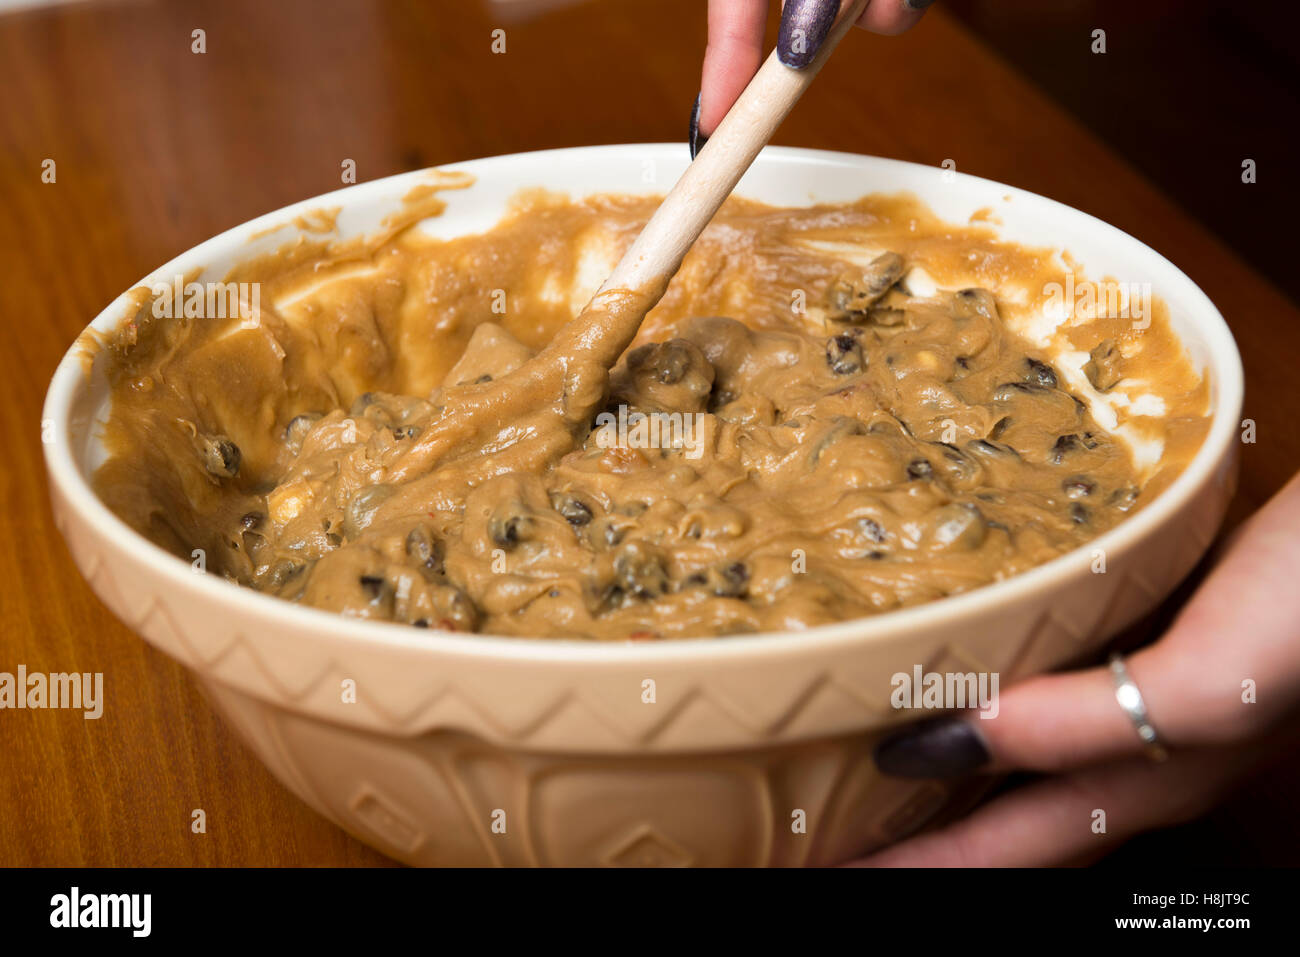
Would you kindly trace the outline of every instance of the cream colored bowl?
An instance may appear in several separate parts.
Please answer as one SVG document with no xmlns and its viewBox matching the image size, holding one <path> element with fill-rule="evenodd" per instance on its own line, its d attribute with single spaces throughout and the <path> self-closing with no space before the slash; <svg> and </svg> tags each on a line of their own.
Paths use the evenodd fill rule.
<svg viewBox="0 0 1300 957">
<path fill-rule="evenodd" d="M 1156 605 L 1197 562 L 1216 533 L 1234 482 L 1243 375 L 1235 344 L 1217 309 L 1183 273 L 1144 244 L 1081 212 L 1008 186 L 913 164 L 846 154 L 769 147 L 741 183 L 738 194 L 776 204 L 853 200 L 866 193 L 911 190 L 949 221 L 964 222 L 978 209 L 992 207 L 1006 239 L 1068 249 L 1087 274 L 1148 283 L 1165 302 L 1190 356 L 1210 377 L 1214 418 L 1208 439 L 1184 473 L 1153 503 L 1091 544 L 1010 580 L 920 607 L 801 632 L 677 642 L 622 644 L 541 641 L 435 633 L 352 620 L 271 598 L 200 572 L 131 531 L 98 500 L 87 479 L 103 457 L 96 426 L 106 414 L 107 387 L 101 362 L 87 374 L 77 349 L 70 350 L 53 377 L 44 412 L 55 439 L 45 447 L 55 517 L 81 572 L 108 607 L 149 642 L 191 668 L 231 723 L 281 781 L 315 809 L 380 851 L 412 864 L 630 864 L 785 865 L 834 863 L 904 836 L 962 801 L 951 785 L 886 779 L 872 766 L 871 748 L 884 733 L 921 713 L 890 708 L 890 676 L 914 670 L 1000 673 L 1002 685 L 1094 655 L 1112 635 Z M 479 180 L 468 190 L 447 194 L 449 209 L 427 227 L 441 236 L 491 227 L 517 188 L 541 186 L 570 192 L 665 192 L 688 161 L 683 144 L 609 146 L 514 155 L 456 165 Z M 341 206 L 338 224 L 344 238 L 374 229 L 424 174 L 413 172 L 311 199 L 231 230 L 183 254 L 141 281 L 146 285 L 201 268 L 200 281 L 219 279 L 234 263 L 292 239 L 292 228 L 266 233 L 315 208 Z M 128 309 L 125 294 L 96 318 L 91 328 L 107 332 Z M 1106 573 L 1092 572 L 1093 547 L 1106 551 Z"/>
</svg>

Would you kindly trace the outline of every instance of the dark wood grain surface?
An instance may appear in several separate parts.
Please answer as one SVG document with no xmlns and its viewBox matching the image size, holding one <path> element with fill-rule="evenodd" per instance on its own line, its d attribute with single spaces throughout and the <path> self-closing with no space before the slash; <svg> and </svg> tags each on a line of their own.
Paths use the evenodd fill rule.
<svg viewBox="0 0 1300 957">
<path fill-rule="evenodd" d="M 4 339 L 0 354 L 0 670 L 105 672 L 106 705 L 97 722 L 68 711 L 0 711 L 0 865 L 265 865 L 382 864 L 384 859 L 322 820 L 281 787 L 217 720 L 185 670 L 145 645 L 107 612 L 76 573 L 49 514 L 40 446 L 40 404 L 57 360 L 95 313 L 152 268 L 219 231 L 290 202 L 339 187 L 341 162 L 355 159 L 359 180 L 487 155 L 562 146 L 683 139 L 705 41 L 702 0 L 611 0 L 490 5 L 478 0 L 98 0 L 0 16 L 0 321 Z M 1110 221 L 1166 254 L 1204 288 L 1228 317 L 1246 358 L 1247 414 L 1258 422 L 1259 444 L 1247 446 L 1235 521 L 1262 502 L 1300 466 L 1295 357 L 1300 346 L 1300 309 L 1125 162 L 1122 145 L 1101 142 L 938 9 L 908 36 L 887 39 L 854 32 L 777 137 L 778 143 L 870 153 L 937 165 L 952 158 L 958 169 L 1037 191 Z M 1141 839 L 1123 853 L 1130 859 L 1152 858 L 1191 839 L 1214 860 L 1280 862 L 1278 831 L 1296 848 L 1296 776 L 1283 770 L 1260 779 L 1248 804 L 1234 803 L 1188 829 Z M 189 829 L 195 807 L 207 812 L 207 834 Z M 506 53 L 493 55 L 491 30 L 506 29 Z M 193 30 L 206 30 L 207 53 L 191 53 Z M 56 182 L 41 181 L 46 159 L 55 160 Z"/>
</svg>

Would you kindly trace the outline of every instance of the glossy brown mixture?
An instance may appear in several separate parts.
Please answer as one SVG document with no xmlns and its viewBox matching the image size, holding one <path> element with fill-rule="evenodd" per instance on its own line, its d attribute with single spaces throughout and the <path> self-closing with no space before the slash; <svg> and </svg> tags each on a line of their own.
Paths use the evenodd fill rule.
<svg viewBox="0 0 1300 957">
<path fill-rule="evenodd" d="M 383 236 L 345 244 L 303 239 L 235 271 L 227 280 L 263 283 L 257 328 L 222 319 L 153 319 L 149 290 L 140 291 L 140 312 L 109 341 L 114 408 L 104 436 L 112 456 L 96 476 L 101 495 L 128 522 L 167 548 L 239 583 L 340 613 L 430 628 L 530 636 L 641 640 L 797 629 L 925 602 L 1010 576 L 1083 544 L 1143 504 L 1180 470 L 1205 434 L 1206 390 L 1159 311 L 1145 329 L 1122 317 L 1079 316 L 1034 345 L 1013 332 L 1041 312 L 1042 288 L 1064 270 L 1052 253 L 999 243 L 987 228 L 946 226 L 910 199 L 871 197 L 849 206 L 777 209 L 732 199 L 715 220 L 612 374 L 570 342 L 524 367 L 580 309 L 651 211 L 653 200 L 607 197 L 576 203 L 545 194 L 523 197 L 510 217 L 488 234 L 440 242 L 407 225 L 438 209 L 437 191 L 423 189 Z M 468 450 L 446 451 L 466 408 L 498 410 Z M 1158 450 L 1143 463 L 1088 410 L 1101 401 L 1115 428 Z"/>
</svg>

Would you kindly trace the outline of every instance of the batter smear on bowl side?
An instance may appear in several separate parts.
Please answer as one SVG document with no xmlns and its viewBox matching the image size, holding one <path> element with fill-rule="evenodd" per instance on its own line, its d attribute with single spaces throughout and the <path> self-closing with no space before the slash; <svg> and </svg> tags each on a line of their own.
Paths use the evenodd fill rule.
<svg viewBox="0 0 1300 957">
<path fill-rule="evenodd" d="M 138 309 L 107 341 L 113 404 L 104 435 L 110 457 L 95 475 L 98 493 L 128 524 L 188 561 L 200 549 L 209 570 L 249 587 L 339 613 L 426 628 L 548 638 L 653 640 L 800 629 L 926 602 L 1007 578 L 1086 543 L 1156 496 L 1196 452 L 1208 426 L 1208 388 L 1185 355 L 1158 300 L 1137 316 L 1129 301 L 1050 302 L 1068 279 L 1060 256 L 1000 241 L 988 225 L 946 225 L 908 196 L 869 197 L 852 204 L 784 209 L 733 198 L 722 208 L 622 358 L 589 352 L 565 325 L 577 314 L 657 205 L 652 197 L 521 195 L 501 223 L 485 234 L 437 240 L 414 225 L 441 206 L 432 185 L 382 235 L 335 243 L 305 238 L 235 269 L 225 281 L 261 284 L 257 318 L 157 317 L 155 291 L 138 290 Z M 609 312 L 636 310 L 638 297 L 626 293 Z"/>
</svg>

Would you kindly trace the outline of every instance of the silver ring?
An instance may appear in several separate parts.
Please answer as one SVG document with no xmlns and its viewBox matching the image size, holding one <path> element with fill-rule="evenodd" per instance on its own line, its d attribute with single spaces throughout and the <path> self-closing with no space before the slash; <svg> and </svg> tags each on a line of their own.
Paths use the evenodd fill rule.
<svg viewBox="0 0 1300 957">
<path fill-rule="evenodd" d="M 1114 682 L 1116 700 L 1133 723 L 1146 755 L 1154 762 L 1162 762 L 1168 759 L 1168 751 L 1160 742 L 1159 736 L 1151 722 L 1142 694 L 1119 654 L 1112 654 L 1109 660 L 1109 666 Z"/>
</svg>

